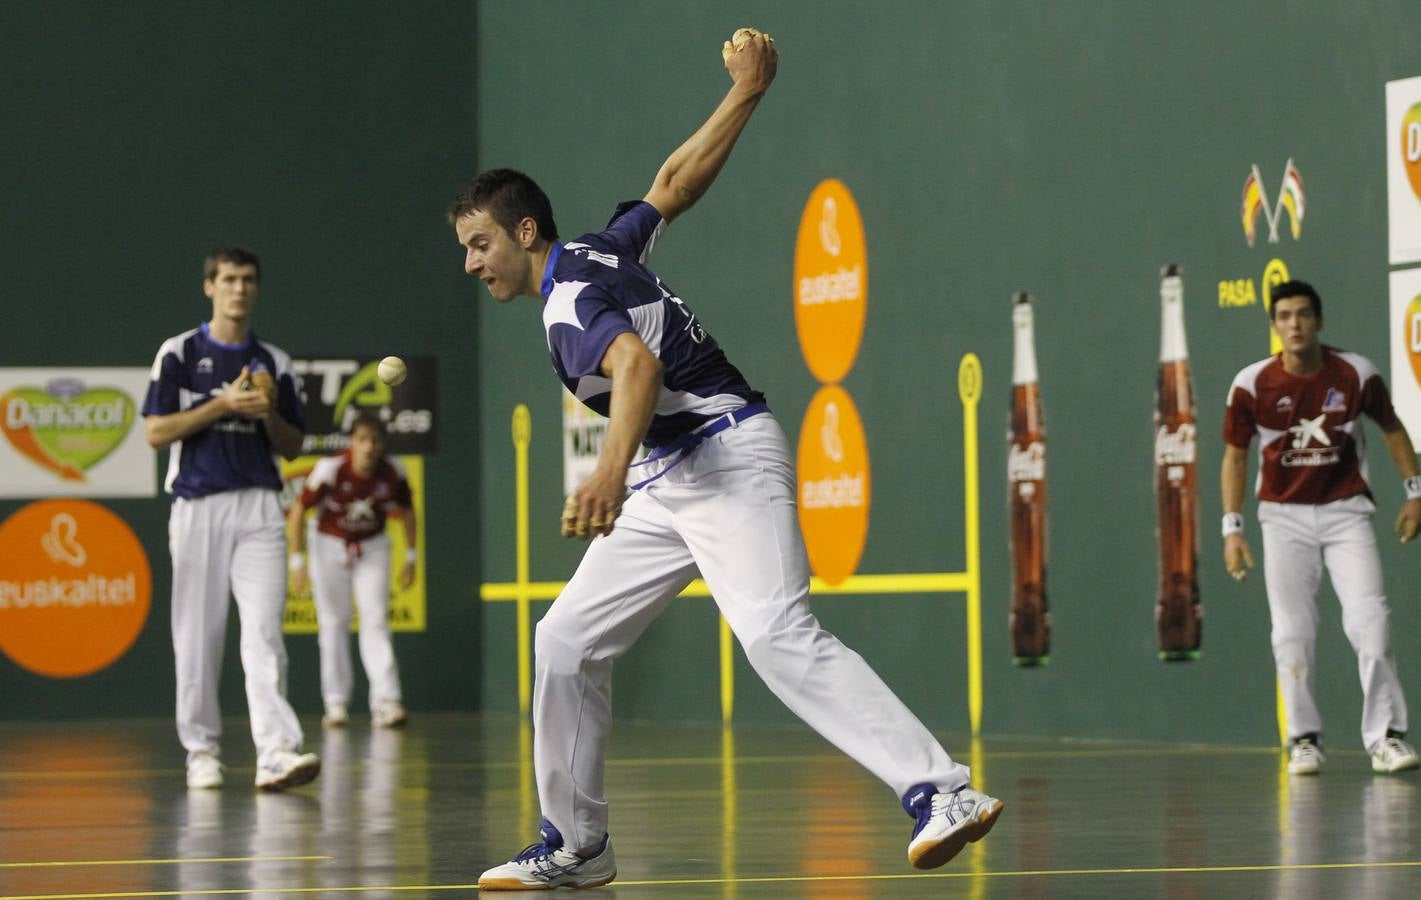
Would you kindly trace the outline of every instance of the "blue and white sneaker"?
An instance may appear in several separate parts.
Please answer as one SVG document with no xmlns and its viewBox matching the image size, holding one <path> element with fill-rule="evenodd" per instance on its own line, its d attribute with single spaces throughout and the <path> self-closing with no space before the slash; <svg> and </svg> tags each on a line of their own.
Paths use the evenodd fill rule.
<svg viewBox="0 0 1421 900">
<path fill-rule="evenodd" d="M 911 788 L 902 800 L 905 810 L 917 820 L 908 849 L 909 862 L 916 868 L 925 869 L 940 867 L 956 856 L 968 842 L 977 842 L 989 832 L 1004 808 L 1003 802 L 966 786 L 949 793 L 939 792 L 934 784 L 922 784 Z"/>
<path fill-rule="evenodd" d="M 299 753 L 292 751 L 278 751 L 258 764 L 255 781 L 257 789 L 268 791 L 280 791 L 308 783 L 317 777 L 321 768 L 321 762 L 319 756 L 313 753 Z"/>
<path fill-rule="evenodd" d="M 562 834 L 545 818 L 540 825 L 540 842 L 528 846 L 509 862 L 485 871 L 479 878 L 478 886 L 481 891 L 514 890 L 544 890 L 558 887 L 591 888 L 611 883 L 616 875 L 616 866 L 609 835 L 604 834 L 602 841 L 592 854 L 584 856 L 564 848 Z"/>
</svg>

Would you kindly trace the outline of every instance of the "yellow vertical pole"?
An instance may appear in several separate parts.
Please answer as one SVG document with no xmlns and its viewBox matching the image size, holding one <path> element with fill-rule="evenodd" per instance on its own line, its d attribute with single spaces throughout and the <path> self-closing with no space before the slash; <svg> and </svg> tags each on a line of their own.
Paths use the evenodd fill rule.
<svg viewBox="0 0 1421 900">
<path fill-rule="evenodd" d="M 1265 310 L 1269 315 L 1270 354 L 1280 353 L 1283 349 L 1281 339 L 1272 327 L 1271 312 L 1271 287 L 1291 280 L 1286 263 L 1282 259 L 1274 258 L 1267 265 L 1264 272 L 1261 288 Z M 1280 744 L 1286 746 L 1288 738 L 1288 726 L 1281 681 L 1276 682 L 1276 714 L 1279 731 Z"/>
<path fill-rule="evenodd" d="M 517 634 L 518 698 L 520 715 L 527 718 L 531 707 L 531 632 L 529 602 L 529 508 L 528 485 L 528 453 L 531 440 L 531 418 L 527 405 L 517 404 L 512 417 L 512 437 L 515 448 L 516 534 L 516 610 Z"/>
<path fill-rule="evenodd" d="M 981 638 L 980 512 L 979 505 L 978 434 L 977 410 L 982 390 L 982 368 L 977 354 L 969 352 L 962 359 L 959 370 L 958 384 L 963 410 L 966 569 L 968 577 L 967 613 L 969 716 L 972 736 L 980 735 L 983 700 Z"/>
<path fill-rule="evenodd" d="M 734 677 L 733 634 L 724 616 L 719 616 L 719 625 L 720 675 L 721 707 L 723 724 L 728 726 L 732 721 L 734 701 Z"/>
</svg>

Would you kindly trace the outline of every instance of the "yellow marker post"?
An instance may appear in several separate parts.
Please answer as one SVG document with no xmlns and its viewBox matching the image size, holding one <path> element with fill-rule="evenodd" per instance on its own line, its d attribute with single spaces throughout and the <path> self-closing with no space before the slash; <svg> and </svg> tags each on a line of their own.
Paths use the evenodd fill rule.
<svg viewBox="0 0 1421 900">
<path fill-rule="evenodd" d="M 980 522 L 979 509 L 978 434 L 977 409 L 982 389 L 982 368 L 977 354 L 969 352 L 962 358 L 958 375 L 959 394 L 963 405 L 964 420 L 963 424 L 966 558 L 969 715 L 971 734 L 975 737 L 979 735 L 983 702 L 981 636 Z"/>
<path fill-rule="evenodd" d="M 531 440 L 531 415 L 526 405 L 520 404 L 515 407 L 512 418 L 512 438 L 515 448 L 516 534 L 516 557 L 515 590 L 517 629 L 518 696 L 520 715 L 527 717 L 531 706 L 531 642 L 529 574 L 529 508 L 528 485 L 528 453 Z"/>
<path fill-rule="evenodd" d="M 1274 258 L 1267 265 L 1264 272 L 1262 284 L 1263 300 L 1269 323 L 1270 354 L 1279 354 L 1283 349 L 1281 340 L 1272 328 L 1271 307 L 1272 297 L 1271 290 L 1273 286 L 1290 281 L 1290 275 L 1286 264 L 1282 259 Z M 1287 716 L 1281 686 L 1281 682 L 1277 682 L 1276 693 L 1276 713 L 1279 730 L 1280 744 L 1286 746 L 1288 738 Z"/>
<path fill-rule="evenodd" d="M 734 670 L 733 635 L 726 619 L 720 615 L 719 623 L 720 674 L 721 690 L 721 706 L 723 723 L 728 726 L 732 719 L 734 702 Z"/>
</svg>

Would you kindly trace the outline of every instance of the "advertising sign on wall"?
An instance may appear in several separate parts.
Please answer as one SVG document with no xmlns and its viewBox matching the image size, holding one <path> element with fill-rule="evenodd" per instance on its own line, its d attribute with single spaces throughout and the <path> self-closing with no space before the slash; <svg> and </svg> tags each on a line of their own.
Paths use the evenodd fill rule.
<svg viewBox="0 0 1421 900">
<path fill-rule="evenodd" d="M 380 356 L 353 356 L 348 357 L 292 359 L 293 370 L 301 377 L 307 432 L 303 445 L 303 453 L 321 454 L 344 450 L 348 445 L 348 430 L 351 420 L 363 410 L 374 412 L 384 421 L 387 433 L 386 450 L 392 454 L 421 454 L 437 452 L 437 358 L 432 356 L 404 356 L 408 369 L 407 378 L 397 386 L 386 385 L 376 376 Z"/>
<path fill-rule="evenodd" d="M 0 524 L 0 545 L 7 549 L 0 557 L 0 651 L 23 668 L 41 675 L 59 678 L 81 677 L 106 668 L 126 653 L 146 623 L 151 595 L 151 570 L 144 548 L 126 522 L 107 508 L 85 500 L 58 499 L 27 504 Z"/>
<path fill-rule="evenodd" d="M 1386 147 L 1389 220 L 1389 260 L 1392 265 L 1421 262 L 1421 76 L 1386 83 Z"/>
<path fill-rule="evenodd" d="M 149 368 L 0 368 L 0 492 L 0 498 L 68 496 L 115 497 L 154 496 L 158 493 L 156 457 L 145 438 L 140 412 L 149 377 Z"/>
<path fill-rule="evenodd" d="M 1415 442 L 1421 434 L 1421 268 L 1392 271 L 1390 275 L 1390 308 L 1389 323 L 1391 368 L 1389 381 L 1395 409 Z"/>
</svg>

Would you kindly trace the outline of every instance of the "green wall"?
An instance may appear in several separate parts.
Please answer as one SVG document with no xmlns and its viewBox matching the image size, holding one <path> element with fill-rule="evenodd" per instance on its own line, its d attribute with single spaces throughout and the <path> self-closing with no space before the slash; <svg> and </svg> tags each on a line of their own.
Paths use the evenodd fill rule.
<svg viewBox="0 0 1421 900">
<path fill-rule="evenodd" d="M 822 178 L 839 177 L 854 193 L 865 223 L 870 270 L 867 329 L 858 361 L 844 382 L 865 420 L 873 468 L 873 509 L 860 573 L 955 571 L 963 568 L 961 420 L 954 375 L 962 353 L 978 352 L 985 368 L 982 450 L 986 732 L 1258 743 L 1275 741 L 1274 688 L 1262 574 L 1236 587 L 1219 563 L 1217 473 L 1223 396 L 1234 373 L 1269 349 L 1263 307 L 1219 308 L 1218 281 L 1260 277 L 1274 254 L 1319 287 L 1327 303 L 1329 341 L 1371 356 L 1387 372 L 1383 82 L 1421 72 L 1410 38 L 1421 26 L 1421 6 L 1394 1 L 1304 10 L 1286 2 L 1130 4 L 1124 3 L 624 3 L 580 5 L 538 2 L 480 4 L 480 163 L 524 168 L 550 193 L 565 237 L 601 227 L 615 201 L 642 196 L 664 156 L 705 119 L 728 85 L 716 51 L 735 26 L 752 23 L 778 38 L 780 75 L 713 191 L 659 243 L 655 264 L 772 404 L 793 440 L 815 384 L 797 349 L 791 303 L 794 236 L 805 199 Z M 1183 262 L 1201 433 L 1203 659 L 1169 667 L 1155 660 L 1151 410 L 1159 330 L 1158 267 Z M 555 536 L 561 498 L 559 402 L 534 301 L 498 308 L 480 304 L 485 570 L 490 581 L 513 580 L 511 406 L 526 401 L 533 411 L 533 580 L 566 579 L 582 548 Z M 1009 665 L 1004 433 L 1010 374 L 1009 296 L 1018 289 L 1034 292 L 1048 432 L 1054 644 L 1049 668 L 1021 671 Z M 964 598 L 951 596 L 820 598 L 815 610 L 935 728 L 967 729 Z M 617 666 L 619 715 L 713 719 L 719 714 L 715 616 L 709 600 L 680 601 Z M 1239 223 L 1239 192 L 1252 163 L 1261 166 L 1271 196 L 1290 156 L 1304 175 L 1308 205 L 1301 239 L 1248 248 Z M 1354 665 L 1330 591 L 1324 588 L 1319 687 L 1334 743 L 1353 747 L 1361 702 Z M 1403 682 L 1421 699 L 1416 552 L 1382 544 Z M 513 605 L 493 603 L 486 614 L 484 703 L 514 709 Z M 737 717 L 752 721 L 790 718 L 738 658 Z M 1401 492 L 1372 428 L 1381 531 L 1387 536 Z"/>
<path fill-rule="evenodd" d="M 256 332 L 297 356 L 436 353 L 440 360 L 440 453 L 428 460 L 429 630 L 395 637 L 408 699 L 415 708 L 470 708 L 479 692 L 478 519 L 478 406 L 470 388 L 478 325 L 441 212 L 474 156 L 475 16 L 468 2 L 425 3 L 397 8 L 384 3 L 0 3 L 0 198 L 0 366 L 150 365 L 161 341 L 211 316 L 201 289 L 201 261 L 210 247 L 237 242 L 253 247 L 263 259 L 264 282 L 255 320 Z M 102 501 L 133 525 L 150 556 L 155 580 L 150 619 L 131 652 L 113 666 L 85 679 L 57 680 L 35 676 L 0 656 L 0 717 L 172 715 L 174 690 L 168 607 L 167 500 Z M 291 696 L 301 712 L 320 710 L 315 636 L 289 637 Z M 233 609 L 222 694 L 224 712 L 241 715 L 244 705 Z M 0 500 L 0 518 L 23 504 Z"/>
<path fill-rule="evenodd" d="M 564 580 L 582 547 L 555 537 L 561 500 L 560 399 L 533 301 L 498 308 L 466 277 L 441 212 L 455 186 L 478 166 L 516 165 L 545 185 L 566 236 L 601 227 L 616 200 L 641 196 L 664 156 L 705 119 L 727 86 L 716 51 L 734 27 L 751 22 L 777 36 L 781 73 L 713 192 L 669 231 L 655 263 L 771 402 L 793 440 L 816 384 L 798 354 L 790 302 L 794 234 L 808 192 L 827 176 L 846 182 L 861 208 L 869 251 L 869 315 L 860 358 L 845 380 L 869 432 L 875 502 L 860 573 L 958 571 L 963 567 L 961 414 L 954 372 L 968 350 L 983 359 L 982 454 L 986 731 L 1267 744 L 1274 739 L 1274 693 L 1262 577 L 1235 587 L 1218 564 L 1216 475 L 1222 400 L 1232 373 L 1268 349 L 1262 308 L 1220 309 L 1217 282 L 1260 275 L 1275 254 L 1324 292 L 1330 340 L 1387 364 L 1383 82 L 1421 72 L 1409 38 L 1421 29 L 1421 7 L 1396 1 L 1309 10 L 1291 3 L 816 3 L 558 2 L 46 4 L 0 3 L 0 229 L 0 366 L 147 365 L 161 340 L 206 316 L 197 267 L 211 245 L 242 241 L 262 253 L 266 271 L 257 331 L 295 354 L 422 352 L 440 357 L 441 452 L 429 460 L 430 631 L 396 638 L 412 707 L 516 709 L 513 604 L 480 604 L 477 585 L 514 578 L 511 410 L 520 401 L 533 409 L 533 579 Z M 1151 406 L 1158 333 L 1157 268 L 1183 262 L 1201 427 L 1204 658 L 1186 666 L 1155 661 Z M 1018 671 L 1008 663 L 1004 469 L 1012 291 L 1035 293 L 1051 475 L 1052 665 Z M 826 597 L 814 607 L 936 729 L 967 728 L 964 600 L 962 596 Z M 104 673 L 67 682 L 36 677 L 0 658 L 0 718 L 172 713 L 164 500 L 107 502 L 136 527 L 155 565 L 153 614 L 134 651 Z M 713 719 L 719 714 L 716 617 L 710 600 L 677 602 L 617 667 L 617 712 L 625 717 Z M 1290 156 L 1305 177 L 1308 206 L 1301 239 L 1248 248 L 1237 215 L 1242 180 L 1256 162 L 1272 195 Z M 1334 743 L 1353 741 L 1361 697 L 1334 603 L 1324 590 L 1319 686 Z M 1403 682 L 1421 699 L 1416 550 L 1382 544 Z M 758 722 L 790 718 L 738 658 L 737 717 Z M 302 711 L 317 709 L 315 639 L 290 638 L 293 696 Z M 1400 493 L 1372 429 L 1383 535 Z M 229 646 L 223 708 L 243 709 L 234 641 Z"/>
</svg>

